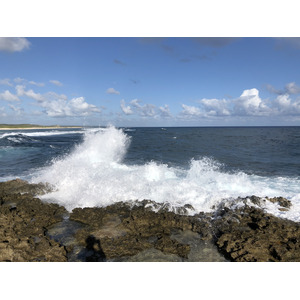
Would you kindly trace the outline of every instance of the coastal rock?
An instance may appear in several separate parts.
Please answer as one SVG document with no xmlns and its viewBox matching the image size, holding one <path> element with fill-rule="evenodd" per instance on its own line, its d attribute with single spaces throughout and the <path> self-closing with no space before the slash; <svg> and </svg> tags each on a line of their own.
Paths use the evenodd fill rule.
<svg viewBox="0 0 300 300">
<path fill-rule="evenodd" d="M 62 220 L 63 214 L 67 212 L 64 208 L 56 204 L 48 204 L 32 196 L 43 191 L 42 185 L 31 185 L 24 181 L 18 180 L 14 180 L 3 183 L 0 183 L 0 261 L 67 261 L 66 249 L 60 244 L 51 239 L 47 235 L 47 227 Z"/>
<path fill-rule="evenodd" d="M 216 236 L 216 244 L 225 256 L 232 261 L 252 261 L 250 262 L 258 261 L 262 262 L 277 261 L 300 261 L 300 224 L 292 221 L 279 218 L 265 212 L 261 209 L 253 207 L 246 206 L 235 210 L 224 209 L 216 215 L 213 224 Z"/>
<path fill-rule="evenodd" d="M 16 180 L 12 180 L 4 182 L 0 182 L 0 197 L 2 197 L 8 194 L 8 195 L 15 194 L 28 194 L 32 196 L 42 195 L 51 191 L 51 188 L 49 184 L 45 183 L 34 184 L 30 184 L 26 181 L 19 179 L 14 179 Z"/>
<path fill-rule="evenodd" d="M 104 208 L 78 208 L 74 209 L 70 216 L 70 220 L 80 222 L 89 226 L 88 227 L 78 230 L 76 236 L 79 243 L 88 249 L 88 241 L 93 239 L 98 249 L 94 249 L 94 257 L 99 257 L 100 260 L 107 259 L 117 259 L 126 256 L 131 256 L 136 255 L 140 252 L 149 249 L 155 249 L 167 254 L 173 254 L 186 259 L 191 247 L 187 244 L 181 243 L 170 237 L 176 231 L 193 230 L 198 231 L 201 227 L 205 228 L 206 220 L 201 220 L 200 216 L 194 217 L 183 215 L 179 215 L 169 211 L 165 207 L 155 213 L 151 208 L 155 203 L 146 200 L 132 205 L 120 202 Z M 95 255 L 95 254 L 102 252 L 102 257 Z"/>
<path fill-rule="evenodd" d="M 276 217 L 265 212 L 266 200 L 278 206 L 280 210 L 289 210 L 292 202 L 282 197 L 268 198 L 262 198 L 254 196 L 233 200 L 231 205 L 225 202 L 216 207 L 214 213 L 201 213 L 190 215 L 194 208 L 187 205 L 183 207 L 174 208 L 167 203 L 161 204 L 148 200 L 141 201 L 119 202 L 106 207 L 78 208 L 74 209 L 67 219 L 68 213 L 65 208 L 56 204 L 42 202 L 37 196 L 50 190 L 50 186 L 43 184 L 30 184 L 20 179 L 0 183 L 0 261 L 144 261 L 217 261 L 285 261 L 300 261 L 300 223 Z"/>
</svg>

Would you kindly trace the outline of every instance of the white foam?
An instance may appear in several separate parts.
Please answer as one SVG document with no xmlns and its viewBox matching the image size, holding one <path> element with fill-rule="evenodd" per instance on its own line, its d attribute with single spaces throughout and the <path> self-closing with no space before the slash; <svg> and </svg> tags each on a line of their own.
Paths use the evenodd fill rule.
<svg viewBox="0 0 300 300">
<path fill-rule="evenodd" d="M 44 136 L 61 135 L 79 133 L 83 133 L 85 132 L 80 130 L 72 131 L 63 131 L 55 130 L 53 131 L 47 131 L 29 132 L 19 131 L 15 132 L 11 132 L 5 133 L 0 135 L 0 139 L 2 139 L 6 137 L 21 136 L 26 136 L 30 137 L 39 136 Z"/>
<path fill-rule="evenodd" d="M 300 180 L 296 178 L 284 178 L 280 177 L 272 178 L 250 175 L 241 172 L 232 174 L 221 171 L 221 165 L 213 159 L 205 158 L 190 161 L 190 166 L 187 170 L 171 167 L 165 164 L 152 162 L 141 165 L 127 165 L 122 163 L 131 139 L 122 130 L 111 127 L 105 130 L 85 132 L 84 141 L 75 148 L 73 152 L 64 158 L 54 161 L 52 165 L 41 170 L 38 176 L 32 178 L 32 182 L 48 182 L 56 187 L 56 191 L 42 197 L 44 198 L 56 202 L 71 210 L 76 207 L 82 207 L 105 206 L 120 201 L 151 199 L 160 203 L 168 203 L 174 207 L 190 204 L 195 208 L 195 213 L 202 211 L 210 211 L 212 206 L 226 199 L 255 195 L 262 197 L 284 196 L 295 203 L 294 208 L 286 215 L 291 219 L 300 220 Z M 282 217 L 282 212 L 277 211 Z"/>
</svg>

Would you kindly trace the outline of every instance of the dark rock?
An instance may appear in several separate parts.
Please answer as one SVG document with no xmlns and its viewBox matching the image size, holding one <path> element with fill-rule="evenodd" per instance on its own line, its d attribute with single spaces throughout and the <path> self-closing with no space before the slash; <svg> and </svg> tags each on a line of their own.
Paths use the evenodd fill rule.
<svg viewBox="0 0 300 300">
<path fill-rule="evenodd" d="M 289 209 L 292 205 L 291 201 L 286 199 L 286 198 L 281 197 L 277 197 L 271 198 L 266 197 L 267 200 L 273 203 L 279 203 L 277 204 L 285 208 Z M 280 210 L 282 210 L 281 208 Z"/>
<path fill-rule="evenodd" d="M 66 251 L 64 247 L 47 236 L 47 227 L 61 220 L 63 215 L 66 211 L 64 208 L 56 204 L 51 204 L 43 203 L 40 199 L 32 197 L 35 193 L 40 193 L 43 189 L 42 185 L 31 185 L 24 181 L 18 180 L 14 180 L 3 183 L 0 183 L 0 197 L 1 201 L 0 212 L 0 261 L 66 261 Z"/>
<path fill-rule="evenodd" d="M 72 211 L 69 218 L 64 218 L 67 214 L 65 208 L 56 204 L 43 202 L 36 197 L 51 190 L 50 186 L 43 184 L 29 184 L 25 181 L 19 179 L 0 183 L 0 261 L 111 261 L 138 260 L 145 257 L 148 261 L 158 256 L 160 260 L 185 261 L 191 259 L 205 261 L 212 259 L 221 260 L 216 249 L 227 259 L 233 261 L 300 261 L 300 224 L 296 222 L 279 218 L 264 212 L 265 202 L 269 201 L 279 205 L 281 211 L 288 210 L 291 206 L 291 202 L 283 197 L 267 198 L 261 198 L 254 196 L 236 199 L 231 207 L 222 203 L 216 208 L 214 213 L 199 213 L 192 216 L 188 214 L 194 209 L 190 205 L 174 208 L 168 203 L 160 204 L 150 200 L 126 202 L 119 202 L 106 207 L 82 208 L 77 208 Z M 203 254 L 197 254 L 198 249 L 203 249 Z M 213 257 L 206 253 L 216 252 Z M 243 204 L 236 207 L 237 202 Z"/>
<path fill-rule="evenodd" d="M 183 258 L 187 257 L 190 250 L 189 245 L 180 243 L 170 237 L 174 229 L 181 230 L 192 230 L 196 232 L 201 231 L 201 227 L 206 229 L 204 234 L 206 239 L 209 235 L 207 223 L 203 220 L 199 216 L 191 217 L 193 216 L 180 215 L 168 210 L 168 205 L 160 205 L 152 201 L 145 200 L 141 202 L 125 203 L 120 202 L 104 208 L 78 208 L 74 209 L 70 216 L 70 220 L 82 222 L 89 227 L 79 230 L 76 235 L 77 240 L 83 247 L 86 243 L 86 238 L 92 235 L 101 242 L 101 246 L 106 258 L 111 259 L 120 258 L 124 256 L 133 256 L 144 250 L 153 248 L 169 254 L 175 254 Z M 154 207 L 159 212 L 154 212 L 150 207 Z M 192 209 L 189 207 L 185 207 L 183 212 L 184 214 L 186 209 Z"/>
<path fill-rule="evenodd" d="M 221 218 L 216 218 L 213 222 L 216 232 L 216 244 L 221 252 L 228 258 L 233 261 L 259 261 L 263 262 L 274 261 L 300 261 L 300 224 L 289 220 L 282 219 L 266 213 L 263 210 L 252 207 L 244 207 L 234 211 L 230 210 L 223 214 Z M 234 216 L 237 214 L 241 216 L 238 221 Z"/>
</svg>

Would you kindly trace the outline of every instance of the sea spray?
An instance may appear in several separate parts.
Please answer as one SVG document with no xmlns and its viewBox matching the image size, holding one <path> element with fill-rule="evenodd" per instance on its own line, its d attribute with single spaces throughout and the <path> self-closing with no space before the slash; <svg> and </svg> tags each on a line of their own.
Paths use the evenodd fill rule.
<svg viewBox="0 0 300 300">
<path fill-rule="evenodd" d="M 300 197 L 300 190 L 299 179 L 276 177 L 271 178 L 247 174 L 243 172 L 224 172 L 221 164 L 212 158 L 204 157 L 197 159 L 192 159 L 188 168 L 171 167 L 167 164 L 160 163 L 153 161 L 142 164 L 136 164 L 128 165 L 123 162 L 131 142 L 130 138 L 123 130 L 110 127 L 106 129 L 85 132 L 83 142 L 77 145 L 71 153 L 64 157 L 53 161 L 52 165 L 42 169 L 37 176 L 32 178 L 32 182 L 48 182 L 54 187 L 55 191 L 44 196 L 43 199 L 64 205 L 68 210 L 78 207 L 106 206 L 119 201 L 124 201 L 150 199 L 159 203 L 168 203 L 172 208 L 189 204 L 195 207 L 193 213 L 204 211 L 210 211 L 212 207 L 222 201 L 229 201 L 234 198 L 254 195 L 262 197 L 282 196 L 292 198 L 295 203 L 299 203 Z M 300 210 L 295 211 L 291 210 L 289 217 L 298 219 Z"/>
</svg>

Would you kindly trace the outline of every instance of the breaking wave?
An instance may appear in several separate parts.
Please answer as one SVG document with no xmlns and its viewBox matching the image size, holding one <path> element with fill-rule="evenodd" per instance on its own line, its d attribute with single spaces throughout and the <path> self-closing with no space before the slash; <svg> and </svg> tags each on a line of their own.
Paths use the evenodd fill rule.
<svg viewBox="0 0 300 300">
<path fill-rule="evenodd" d="M 291 200 L 295 206 L 288 212 L 279 212 L 290 218 L 300 220 L 300 178 L 278 177 L 265 177 L 247 174 L 243 172 L 230 173 L 223 171 L 220 163 L 212 158 L 204 157 L 198 160 L 192 159 L 188 168 L 171 167 L 166 164 L 158 163 L 153 161 L 149 163 L 130 165 L 124 163 L 124 158 L 130 145 L 130 138 L 123 130 L 110 127 L 104 130 L 90 131 L 85 131 L 83 142 L 75 147 L 71 153 L 64 157 L 53 161 L 52 165 L 44 168 L 32 178 L 31 182 L 48 182 L 55 188 L 54 192 L 43 196 L 43 199 L 58 203 L 70 210 L 76 207 L 83 207 L 106 206 L 119 201 L 142 200 L 147 199 L 162 203 L 167 203 L 172 207 L 178 207 L 189 203 L 195 209 L 192 213 L 203 211 L 210 211 L 212 207 L 220 202 L 239 197 L 244 197 L 254 195 L 262 197 L 269 197 L 282 196 Z"/>
</svg>

